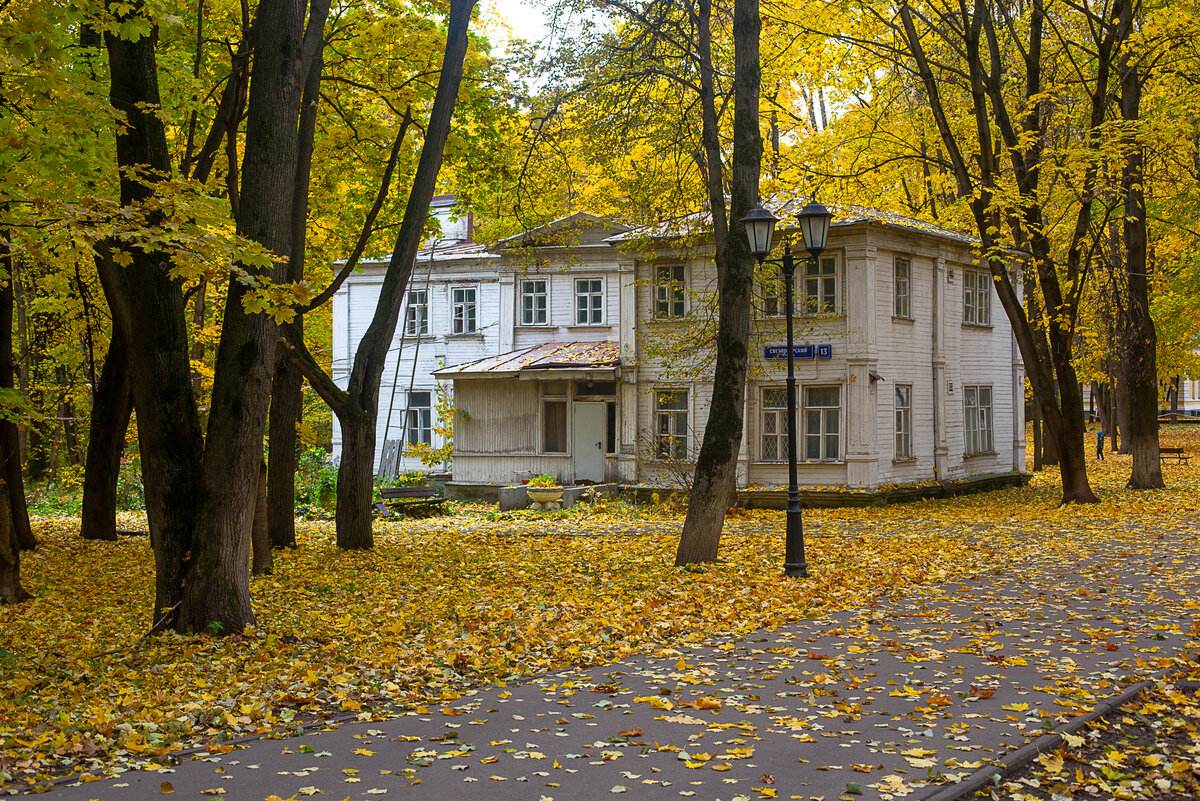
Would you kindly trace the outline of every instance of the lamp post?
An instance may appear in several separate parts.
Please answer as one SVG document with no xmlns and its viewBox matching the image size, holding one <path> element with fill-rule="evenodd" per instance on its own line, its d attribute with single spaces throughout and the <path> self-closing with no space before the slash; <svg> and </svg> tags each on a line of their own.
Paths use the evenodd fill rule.
<svg viewBox="0 0 1200 801">
<path fill-rule="evenodd" d="M 790 245 L 790 241 L 786 241 L 782 259 L 774 260 L 765 258 L 770 253 L 777 218 L 761 205 L 752 209 L 742 218 L 751 252 L 760 264 L 768 263 L 780 265 L 784 279 L 787 350 L 787 367 L 786 390 L 787 404 L 788 494 L 784 567 L 785 575 L 792 577 L 808 577 L 804 546 L 802 513 L 800 507 L 797 473 L 797 443 L 796 430 L 797 402 L 794 371 L 793 286 L 795 264 Z M 806 250 L 815 261 L 825 249 L 832 215 L 827 208 L 813 199 L 796 216 Z"/>
</svg>

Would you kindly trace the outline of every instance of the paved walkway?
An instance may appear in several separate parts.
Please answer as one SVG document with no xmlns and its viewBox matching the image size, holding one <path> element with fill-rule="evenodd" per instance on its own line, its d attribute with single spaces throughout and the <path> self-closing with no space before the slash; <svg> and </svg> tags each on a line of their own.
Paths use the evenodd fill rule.
<svg viewBox="0 0 1200 801">
<path fill-rule="evenodd" d="M 934 590 L 915 598 L 669 653 L 659 658 L 635 658 L 593 670 L 544 675 L 519 686 L 481 690 L 443 707 L 430 707 L 387 722 L 356 723 L 285 740 L 261 740 L 226 754 L 193 757 L 168 772 L 128 772 L 114 779 L 54 788 L 45 798 L 111 801 L 151 798 L 168 788 L 177 799 L 221 795 L 231 799 L 300 798 L 573 801 L 604 798 L 742 800 L 765 798 L 924 798 L 1119 692 L 1134 678 L 1150 675 L 1188 643 L 1200 587 L 1194 534 L 1164 534 L 1153 545 L 1115 548 L 1067 564 L 1031 563 L 1016 571 Z"/>
</svg>

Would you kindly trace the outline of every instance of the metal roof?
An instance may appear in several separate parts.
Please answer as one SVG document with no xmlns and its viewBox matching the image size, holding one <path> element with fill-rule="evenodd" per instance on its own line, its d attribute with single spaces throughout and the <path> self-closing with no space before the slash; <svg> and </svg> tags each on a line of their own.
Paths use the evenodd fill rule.
<svg viewBox="0 0 1200 801">
<path fill-rule="evenodd" d="M 503 374 L 538 371 L 573 370 L 611 371 L 620 365 L 618 342 L 613 341 L 594 342 L 565 342 L 540 344 L 438 370 L 433 374 L 439 377 L 449 377 L 486 374 Z"/>
</svg>

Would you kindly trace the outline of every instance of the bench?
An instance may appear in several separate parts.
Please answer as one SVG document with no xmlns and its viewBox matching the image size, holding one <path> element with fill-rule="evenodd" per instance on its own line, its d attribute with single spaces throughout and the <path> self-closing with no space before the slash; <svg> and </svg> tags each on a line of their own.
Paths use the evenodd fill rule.
<svg viewBox="0 0 1200 801">
<path fill-rule="evenodd" d="M 386 487 L 380 488 L 380 494 L 384 501 L 374 505 L 384 518 L 390 517 L 392 511 L 414 510 L 441 511 L 441 507 L 448 499 L 436 495 L 435 488 L 427 486 L 411 486 L 407 487 Z"/>
<path fill-rule="evenodd" d="M 1182 447 L 1160 447 L 1160 460 L 1163 464 L 1169 461 L 1178 464 L 1188 464 L 1190 461 L 1190 454 L 1187 454 Z"/>
</svg>

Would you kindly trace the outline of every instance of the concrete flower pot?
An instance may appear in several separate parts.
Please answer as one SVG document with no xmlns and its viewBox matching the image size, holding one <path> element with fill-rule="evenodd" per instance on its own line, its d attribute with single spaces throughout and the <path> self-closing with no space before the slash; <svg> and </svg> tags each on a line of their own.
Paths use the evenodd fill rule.
<svg viewBox="0 0 1200 801">
<path fill-rule="evenodd" d="M 559 508 L 561 499 L 563 494 L 563 487 L 530 487 L 526 488 L 530 500 L 534 509 L 540 509 L 553 510 Z"/>
</svg>

